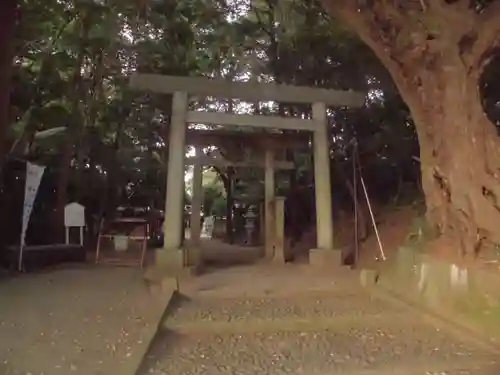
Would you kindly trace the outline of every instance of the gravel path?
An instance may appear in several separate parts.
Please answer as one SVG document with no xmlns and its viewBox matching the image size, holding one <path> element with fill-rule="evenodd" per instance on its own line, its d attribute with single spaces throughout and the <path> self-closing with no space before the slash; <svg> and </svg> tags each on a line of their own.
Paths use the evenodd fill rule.
<svg viewBox="0 0 500 375">
<path fill-rule="evenodd" d="M 35 274 L 30 274 L 3 281 L 0 285 L 0 375 L 89 375 L 134 374 L 162 316 L 166 303 L 156 296 L 151 296 L 142 278 L 142 273 L 139 269 L 104 267 L 84 267 L 75 269 L 56 270 Z"/>
<path fill-rule="evenodd" d="M 296 288 L 293 294 L 279 292 L 240 296 L 236 294 L 218 293 L 216 288 L 204 293 L 203 288 L 178 300 L 164 326 L 153 343 L 139 374 L 170 375 L 218 374 L 265 375 L 297 374 L 312 375 L 496 375 L 500 374 L 500 366 L 495 365 L 496 355 L 462 337 L 457 337 L 441 327 L 433 326 L 417 313 L 383 299 L 372 296 L 360 288 L 352 286 L 346 290 L 339 289 L 311 290 Z M 264 290 L 277 290 L 270 285 Z"/>
</svg>

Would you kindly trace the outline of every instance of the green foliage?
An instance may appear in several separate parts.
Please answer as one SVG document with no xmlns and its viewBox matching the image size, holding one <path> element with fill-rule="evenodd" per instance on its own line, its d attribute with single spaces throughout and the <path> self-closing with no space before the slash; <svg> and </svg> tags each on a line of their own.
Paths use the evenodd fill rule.
<svg viewBox="0 0 500 375">
<path fill-rule="evenodd" d="M 389 179 L 415 169 L 411 156 L 418 153 L 415 133 L 407 108 L 397 95 L 388 75 L 371 51 L 324 13 L 315 0 L 251 1 L 216 2 L 204 0 L 150 1 L 148 11 L 138 9 L 136 0 L 104 0 L 99 2 L 87 0 L 23 0 L 21 4 L 22 20 L 16 36 L 12 103 L 13 123 L 10 132 L 11 153 L 58 164 L 65 144 L 72 145 L 72 170 L 70 184 L 78 187 L 78 196 L 91 198 L 97 196 L 116 197 L 116 201 L 136 199 L 158 207 L 164 206 L 168 128 L 171 110 L 169 96 L 131 92 L 128 88 L 128 75 L 134 71 L 176 75 L 201 75 L 234 80 L 251 79 L 341 89 L 370 89 L 383 91 L 383 96 L 374 99 L 362 110 L 335 109 L 331 132 L 336 141 L 332 143 L 332 155 L 341 168 L 349 172 L 349 141 L 355 137 L 376 175 Z M 225 212 L 224 180 L 228 171 L 205 171 L 205 211 Z M 310 116 L 310 108 L 286 103 L 261 104 L 250 109 L 265 114 L 283 114 L 289 116 Z M 208 110 L 241 111 L 240 100 L 225 101 L 206 98 L 192 104 L 196 107 Z M 263 171 L 240 169 L 234 172 L 241 185 L 260 187 Z M 310 155 L 295 154 L 299 166 L 297 174 L 303 176 L 311 173 Z M 241 156 L 241 150 L 228 147 L 220 150 L 229 159 Z"/>
<path fill-rule="evenodd" d="M 216 198 L 213 202 L 211 213 L 214 215 L 219 216 L 226 216 L 226 208 L 227 202 L 225 197 L 221 195 Z"/>
<path fill-rule="evenodd" d="M 203 181 L 203 210 L 204 214 L 208 216 L 213 214 L 220 215 L 225 213 L 225 204 L 226 200 L 224 187 L 217 173 L 210 169 L 204 172 Z"/>
<path fill-rule="evenodd" d="M 211 215 L 213 212 L 214 204 L 219 198 L 223 197 L 222 192 L 217 186 L 213 185 L 205 185 L 203 188 L 203 211 L 205 215 Z"/>
</svg>

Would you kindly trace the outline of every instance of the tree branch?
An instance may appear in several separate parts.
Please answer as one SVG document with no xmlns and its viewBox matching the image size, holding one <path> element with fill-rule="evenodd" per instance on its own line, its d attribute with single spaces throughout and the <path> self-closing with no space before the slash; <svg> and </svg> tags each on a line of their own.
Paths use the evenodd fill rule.
<svg viewBox="0 0 500 375">
<path fill-rule="evenodd" d="M 324 7 L 332 14 L 336 16 L 357 32 L 361 39 L 373 49 L 381 60 L 385 62 L 388 58 L 401 61 L 408 59 L 413 60 L 420 55 L 419 52 L 425 50 L 427 46 L 428 32 L 426 26 L 422 21 L 422 10 L 420 5 L 407 5 L 403 6 L 386 1 L 374 1 L 360 0 L 356 2 L 347 0 L 322 0 Z M 386 54 L 386 58 L 381 57 Z"/>
<path fill-rule="evenodd" d="M 441 22 L 443 27 L 441 29 L 448 35 L 452 35 L 457 39 L 462 35 L 469 32 L 474 29 L 476 14 L 474 9 L 470 4 L 470 0 L 457 0 L 451 3 L 447 2 L 444 0 L 429 0 L 430 8 L 435 14 L 434 19 L 438 18 Z"/>
<path fill-rule="evenodd" d="M 472 60 L 471 67 L 479 69 L 479 70 L 487 64 L 493 56 L 493 52 L 500 44 L 500 2 L 496 1 L 483 10 L 477 18 L 477 39 L 473 46 L 471 54 Z"/>
<path fill-rule="evenodd" d="M 464 53 L 468 53 L 471 44 L 474 40 L 474 32 L 476 21 L 476 13 L 469 0 L 457 0 L 452 2 L 448 2 L 444 0 L 428 0 L 429 8 L 426 17 L 424 21 L 431 34 L 434 32 L 436 39 L 439 51 L 446 56 L 452 57 L 456 55 L 457 51 L 460 57 L 465 61 L 464 57 Z"/>
<path fill-rule="evenodd" d="M 394 7 L 376 2 L 372 5 L 366 5 L 366 1 L 338 0 L 321 0 L 324 7 L 328 12 L 337 19 L 343 22 L 348 28 L 356 33 L 364 43 L 368 45 L 382 62 L 384 66 L 388 68 L 395 81 L 400 81 L 399 77 L 395 77 L 393 73 L 401 70 L 401 64 L 398 64 L 398 58 L 395 46 L 397 42 L 398 35 L 389 35 L 389 32 L 381 20 L 384 16 L 379 13 L 388 9 L 377 9 L 381 6 L 388 6 L 394 9 L 393 13 L 398 11 Z M 360 8 L 357 3 L 364 3 Z M 399 19 L 403 14 L 399 13 Z M 401 88 L 397 82 L 398 89 Z"/>
<path fill-rule="evenodd" d="M 258 8 L 253 5 L 252 4 L 251 9 L 255 15 L 260 26 L 263 32 L 269 36 L 272 37 L 273 34 L 271 30 L 266 27 L 266 25 L 263 21 L 260 14 L 260 10 Z"/>
<path fill-rule="evenodd" d="M 216 166 L 212 166 L 213 169 L 217 172 L 223 183 L 224 187 L 226 187 L 228 183 L 229 180 L 227 175 L 221 170 L 222 169 Z"/>
<path fill-rule="evenodd" d="M 466 10 L 470 8 L 470 0 L 457 0 L 451 3 L 444 0 L 427 0 L 429 5 L 429 8 L 434 9 L 445 8 L 443 7 L 452 8 L 458 10 Z"/>
<path fill-rule="evenodd" d="M 369 46 L 389 72 L 399 92 L 410 107 L 417 107 L 420 105 L 418 95 L 415 95 L 416 82 L 421 78 L 415 73 L 422 69 L 418 57 L 425 53 L 425 50 L 417 51 L 406 50 L 406 54 L 401 57 L 401 52 L 394 48 L 394 45 L 397 41 L 393 38 L 388 38 L 377 18 L 373 13 L 379 13 L 386 8 L 377 9 L 377 3 L 379 7 L 389 6 L 395 10 L 399 15 L 400 20 L 404 19 L 410 28 L 415 28 L 415 25 L 411 26 L 412 23 L 418 23 L 412 16 L 412 14 L 405 15 L 398 9 L 394 9 L 394 5 L 387 5 L 387 1 L 372 1 L 375 5 L 366 6 L 367 0 L 321 0 L 324 7 L 327 11 L 337 19 L 343 21 L 348 28 L 356 33 L 363 42 Z M 413 59 L 413 63 L 409 63 L 403 60 L 408 58 Z M 426 41 L 418 47 L 427 46 Z M 363 3 L 364 8 L 360 8 L 360 3 Z"/>
</svg>

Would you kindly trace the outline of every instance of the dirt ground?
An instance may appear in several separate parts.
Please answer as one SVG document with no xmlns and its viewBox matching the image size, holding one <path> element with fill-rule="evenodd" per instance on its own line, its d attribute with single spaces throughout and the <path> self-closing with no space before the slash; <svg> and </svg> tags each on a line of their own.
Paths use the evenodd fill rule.
<svg viewBox="0 0 500 375">
<path fill-rule="evenodd" d="M 151 295 L 142 278 L 142 272 L 137 268 L 90 267 L 51 270 L 40 273 L 0 279 L 0 375 L 66 375 L 73 374 L 90 375 L 133 374 L 139 363 L 158 325 L 166 304 L 158 295 Z"/>
<path fill-rule="evenodd" d="M 411 206 L 407 206 L 396 209 L 388 209 L 378 208 L 375 214 L 375 218 L 384 254 L 388 260 L 393 257 L 398 248 L 404 244 L 411 229 L 418 215 L 415 207 Z M 369 233 L 367 238 L 360 243 L 358 263 L 359 267 L 370 267 L 382 258 L 380 248 L 370 218 L 367 213 L 367 220 L 369 220 Z M 343 213 L 334 223 L 333 227 L 335 242 L 338 247 L 351 250 L 354 250 L 354 224 L 352 214 Z M 315 235 L 316 228 L 312 226 L 303 236 L 297 247 L 297 252 L 305 252 L 315 247 Z"/>
<path fill-rule="evenodd" d="M 394 256 L 398 248 L 406 242 L 408 235 L 418 216 L 416 207 L 411 206 L 397 207 L 398 209 L 378 207 L 375 213 L 376 222 L 384 254 L 388 260 Z M 211 264 L 225 265 L 248 264 L 258 262 L 263 255 L 264 251 L 262 247 L 237 246 L 226 244 L 219 240 L 210 240 L 204 239 L 202 242 L 204 262 Z M 369 223 L 369 236 L 360 243 L 358 265 L 362 267 L 370 267 L 382 258 L 379 245 L 369 217 L 367 212 L 367 219 Z M 354 248 L 354 242 L 353 218 L 352 214 L 342 213 L 334 222 L 333 227 L 335 242 L 339 248 Z M 295 244 L 291 251 L 295 254 L 297 262 L 301 262 L 308 251 L 316 246 L 316 228 L 313 226 L 306 231 L 299 242 Z"/>
<path fill-rule="evenodd" d="M 376 221 L 382 247 L 385 256 L 388 260 L 394 256 L 398 248 L 405 243 L 416 218 L 417 218 L 417 213 L 414 207 L 409 206 L 393 210 L 380 211 L 377 216 Z M 360 266 L 369 266 L 378 259 L 380 260 L 382 257 L 379 245 L 373 227 L 370 227 L 370 234 L 366 240 L 360 244 L 359 256 Z"/>
<path fill-rule="evenodd" d="M 414 206 L 406 206 L 395 209 L 379 209 L 376 216 L 377 227 L 380 237 L 384 253 L 387 259 L 393 258 L 397 250 L 406 243 L 409 235 L 416 221 L 419 217 L 417 210 Z M 497 272 L 500 270 L 500 250 L 496 247 L 489 247 L 485 246 L 475 258 L 466 257 L 462 257 L 455 244 L 444 238 L 438 238 L 426 243 L 425 251 L 436 258 L 463 265 L 485 268 Z M 372 266 L 381 256 L 380 248 L 372 226 L 368 238 L 361 243 L 359 253 L 359 263 L 360 267 Z M 344 220 L 341 226 L 341 240 L 344 244 L 352 242 L 352 229 L 349 233 L 349 222 Z"/>
</svg>

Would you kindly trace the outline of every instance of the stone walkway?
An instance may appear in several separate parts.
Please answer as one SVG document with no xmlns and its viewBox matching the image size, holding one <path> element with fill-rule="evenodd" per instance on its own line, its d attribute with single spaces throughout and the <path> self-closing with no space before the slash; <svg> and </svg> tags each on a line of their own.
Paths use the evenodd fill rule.
<svg viewBox="0 0 500 375">
<path fill-rule="evenodd" d="M 499 356 L 489 348 L 458 334 L 406 307 L 380 295 L 372 295 L 359 287 L 357 276 L 344 269 L 333 276 L 296 265 L 278 268 L 255 266 L 222 270 L 202 276 L 188 283 L 181 284 L 182 293 L 153 343 L 138 375 L 157 375 L 232 374 L 251 375 L 281 374 L 330 375 L 342 374 L 349 375 L 500 375 Z"/>
</svg>

